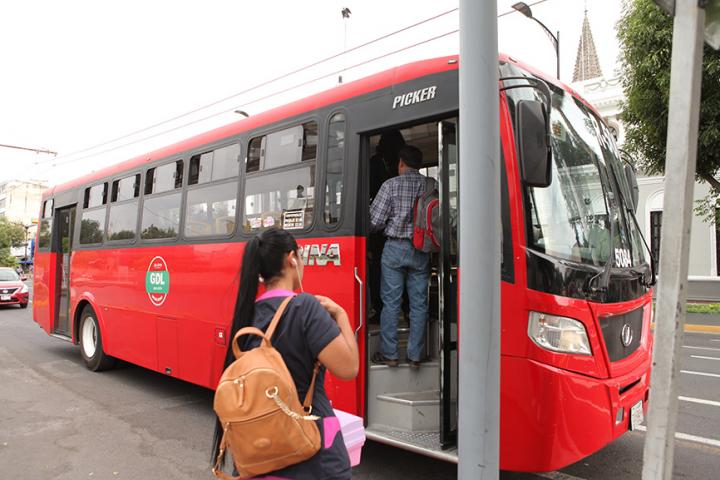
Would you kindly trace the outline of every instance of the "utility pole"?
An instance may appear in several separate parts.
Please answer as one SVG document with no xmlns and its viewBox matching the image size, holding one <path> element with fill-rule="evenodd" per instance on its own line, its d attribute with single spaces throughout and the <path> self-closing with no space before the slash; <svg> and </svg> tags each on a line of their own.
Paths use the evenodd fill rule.
<svg viewBox="0 0 720 480">
<path fill-rule="evenodd" d="M 646 440 L 644 448 L 642 480 L 668 480 L 672 478 L 675 430 L 677 422 L 679 361 L 686 315 L 685 308 L 693 194 L 698 138 L 699 108 L 702 67 L 705 12 L 699 5 L 697 0 L 675 0 L 674 5 L 674 17 L 668 127 L 665 171 L 662 237 L 660 256 L 660 275 L 658 288 L 655 336 Z"/>
<path fill-rule="evenodd" d="M 495 1 L 460 0 L 459 139 L 459 264 L 459 378 L 458 395 L 459 407 L 458 446 L 459 455 L 458 478 L 462 480 L 497 480 L 499 475 L 500 317 L 500 189 L 499 117 L 497 22 L 497 6 Z M 463 348 L 463 339 L 472 339 L 472 348 Z"/>
<path fill-rule="evenodd" d="M 31 151 L 36 153 L 40 153 L 49 154 L 55 156 L 57 156 L 57 152 L 52 151 L 45 149 L 37 149 L 35 148 L 18 146 L 5 144 L 0 144 L 0 148 L 19 149 L 17 150 Z"/>
</svg>

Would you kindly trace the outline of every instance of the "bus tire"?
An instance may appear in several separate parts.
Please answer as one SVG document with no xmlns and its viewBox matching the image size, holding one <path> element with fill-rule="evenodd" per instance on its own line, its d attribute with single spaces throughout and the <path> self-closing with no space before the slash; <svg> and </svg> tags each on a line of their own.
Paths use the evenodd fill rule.
<svg viewBox="0 0 720 480">
<path fill-rule="evenodd" d="M 92 371 L 102 371 L 113 367 L 115 363 L 115 359 L 106 354 L 103 349 L 101 333 L 95 312 L 90 306 L 86 306 L 83 310 L 80 318 L 79 337 L 79 341 L 82 358 L 87 368 Z"/>
</svg>

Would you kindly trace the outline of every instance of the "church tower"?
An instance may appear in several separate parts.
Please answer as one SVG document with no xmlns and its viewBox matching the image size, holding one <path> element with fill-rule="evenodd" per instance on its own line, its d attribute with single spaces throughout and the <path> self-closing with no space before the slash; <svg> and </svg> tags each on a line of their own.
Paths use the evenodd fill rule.
<svg viewBox="0 0 720 480">
<path fill-rule="evenodd" d="M 597 55 L 595 46 L 587 14 L 586 9 L 582 29 L 582 31 L 578 47 L 572 82 L 579 82 L 603 76 Z"/>
</svg>

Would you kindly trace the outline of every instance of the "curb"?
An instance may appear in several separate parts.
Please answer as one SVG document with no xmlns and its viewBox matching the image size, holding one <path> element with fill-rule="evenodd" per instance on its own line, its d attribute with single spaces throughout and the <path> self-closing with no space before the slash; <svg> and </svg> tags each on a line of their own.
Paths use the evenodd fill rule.
<svg viewBox="0 0 720 480">
<path fill-rule="evenodd" d="M 684 324 L 684 332 L 705 333 L 716 334 L 720 334 L 720 326 L 716 325 L 691 324 L 690 324 Z M 655 329 L 655 324 L 654 321 L 651 325 L 651 329 Z"/>
</svg>

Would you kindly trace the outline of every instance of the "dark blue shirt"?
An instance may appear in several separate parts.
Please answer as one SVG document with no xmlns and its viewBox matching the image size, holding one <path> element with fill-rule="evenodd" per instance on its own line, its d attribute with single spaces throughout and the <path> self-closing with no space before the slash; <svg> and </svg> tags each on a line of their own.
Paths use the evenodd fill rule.
<svg viewBox="0 0 720 480">
<path fill-rule="evenodd" d="M 296 385 L 300 402 L 303 402 L 312 378 L 312 372 L 319 353 L 333 340 L 340 335 L 340 328 L 314 296 L 302 293 L 298 295 L 290 301 L 278 325 L 271 341 L 274 348 L 278 350 L 286 364 Z M 326 439 L 324 425 L 334 423 L 334 413 L 324 387 L 325 367 L 321 367 L 317 376 L 313 397 L 313 414 L 321 417 L 317 422 L 321 435 L 321 451 L 306 461 L 266 475 L 296 480 L 343 480 L 351 478 L 351 469 L 347 450 L 340 432 L 328 432 L 335 437 Z M 253 326 L 265 331 L 282 301 L 286 297 L 272 297 L 256 302 Z M 260 338 L 255 336 L 248 336 L 243 344 L 243 350 L 259 346 Z"/>
</svg>

